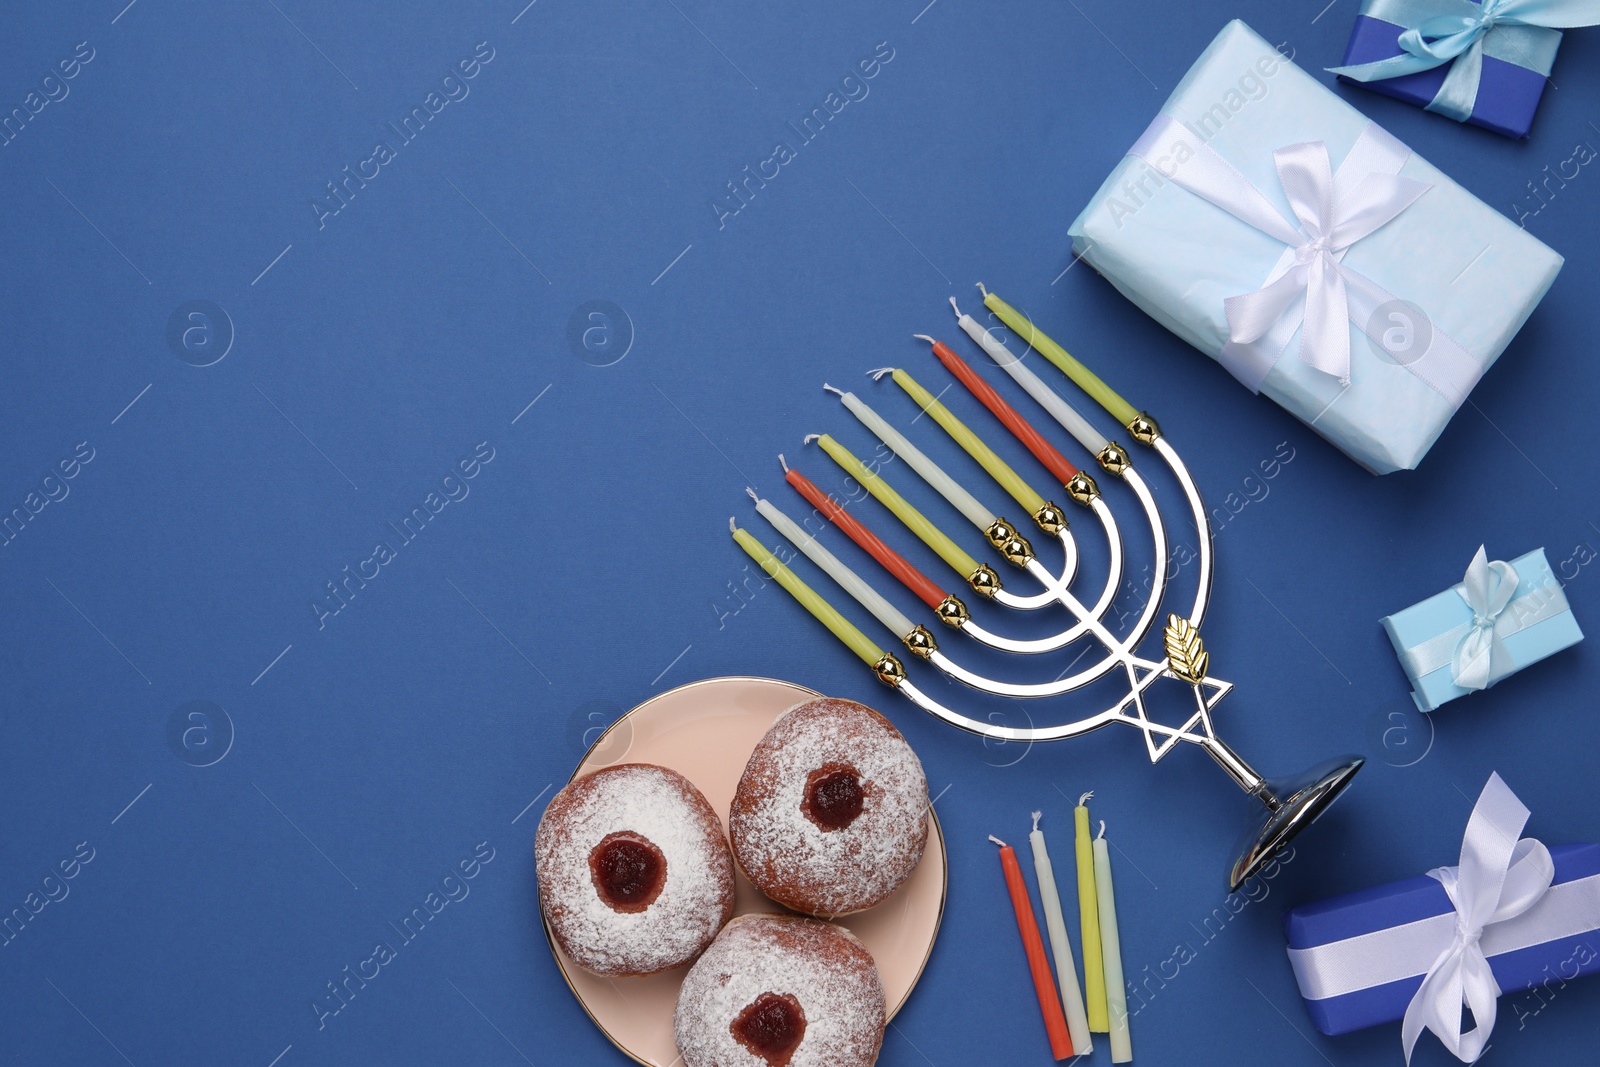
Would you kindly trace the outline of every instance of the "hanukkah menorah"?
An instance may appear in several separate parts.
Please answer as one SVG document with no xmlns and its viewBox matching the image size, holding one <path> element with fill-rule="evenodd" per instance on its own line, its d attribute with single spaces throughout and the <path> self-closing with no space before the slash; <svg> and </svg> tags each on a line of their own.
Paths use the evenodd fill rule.
<svg viewBox="0 0 1600 1067">
<path fill-rule="evenodd" d="M 1108 439 L 985 328 L 951 301 L 960 328 L 1092 456 L 1104 474 L 1123 482 L 1141 510 L 1140 537 L 1147 528 L 1154 559 L 1148 594 L 1130 624 L 1111 617 L 1126 565 L 1121 525 L 1092 475 L 1076 467 L 947 345 L 921 334 L 940 362 L 1061 484 L 1070 503 L 1086 511 L 1108 547 L 1105 583 L 1100 590 L 1078 573 L 1080 554 L 1065 511 L 1045 498 L 903 368 L 871 371 L 874 380 L 889 377 L 1022 508 L 1042 536 L 1060 544 L 1061 572 L 1046 567 L 1019 526 L 993 512 L 855 394 L 824 384 L 867 429 L 980 532 L 983 540 L 1008 566 L 1027 573 L 1029 592 L 1009 590 L 993 567 L 976 559 L 831 435 L 807 436 L 943 561 L 978 597 L 1016 613 L 1065 613 L 1064 628 L 1041 637 L 1009 637 L 977 622 L 962 599 L 936 583 L 780 456 L 787 483 L 935 613 L 941 623 L 984 646 L 1022 657 L 1060 653 L 1087 641 L 1100 645 L 1100 655 L 1051 681 L 1022 683 L 988 676 L 941 649 L 932 631 L 905 615 L 801 526 L 751 489 L 759 513 L 928 666 L 982 693 L 1023 700 L 1064 697 L 1109 677 L 1118 681 L 1111 705 L 1059 724 L 1019 726 L 974 717 L 945 704 L 914 682 L 899 657 L 884 651 L 751 535 L 729 520 L 734 539 L 762 568 L 869 666 L 880 680 L 935 717 L 985 738 L 1030 744 L 1078 736 L 1111 724 L 1127 725 L 1142 733 L 1151 763 L 1158 763 L 1182 742 L 1199 747 L 1263 807 L 1251 821 L 1227 876 L 1230 891 L 1236 890 L 1337 799 L 1365 761 L 1359 756 L 1340 757 L 1289 777 L 1265 778 L 1216 734 L 1211 713 L 1234 685 L 1210 674 L 1210 655 L 1200 633 L 1213 585 L 1214 559 L 1209 517 L 1193 477 L 1154 419 L 1139 411 L 1008 304 L 982 288 L 985 304 L 1031 351 L 1043 355 L 1096 401 L 1165 467 L 1180 488 L 1198 536 L 1193 602 L 1169 606 L 1172 550 L 1162 509 L 1129 450 Z M 1151 717 L 1148 706 L 1153 688 L 1164 683 L 1189 690 L 1183 722 L 1175 727 Z M 1088 597 L 1073 589 L 1089 583 Z"/>
</svg>

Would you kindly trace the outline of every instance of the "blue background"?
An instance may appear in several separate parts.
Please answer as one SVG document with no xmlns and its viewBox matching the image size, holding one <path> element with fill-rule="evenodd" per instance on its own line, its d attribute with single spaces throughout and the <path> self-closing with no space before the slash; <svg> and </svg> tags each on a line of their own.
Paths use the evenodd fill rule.
<svg viewBox="0 0 1600 1067">
<path fill-rule="evenodd" d="M 988 833 L 1021 838 L 1037 806 L 1065 865 L 1070 797 L 1091 788 L 1114 841 L 1126 971 L 1141 981 L 1189 946 L 1132 1021 L 1140 1062 L 1398 1063 L 1398 1027 L 1328 1040 L 1311 1031 L 1282 950 L 1282 907 L 1453 862 L 1472 799 L 1496 768 L 1534 811 L 1530 832 L 1549 841 L 1596 840 L 1593 693 L 1600 666 L 1587 643 L 1421 721 L 1376 619 L 1455 582 L 1480 541 L 1501 559 L 1544 544 L 1582 622 L 1600 621 L 1600 480 L 1591 443 L 1600 181 L 1584 167 L 1524 223 L 1568 258 L 1550 295 L 1417 471 L 1375 479 L 1155 325 L 1069 256 L 1066 226 L 1211 37 L 1236 15 L 1316 70 L 1342 57 L 1355 3 L 873 3 L 714 6 L 701 0 L 476 0 L 450 5 L 118 0 L 14 10 L 0 50 L 0 115 L 86 40 L 95 56 L 0 152 L 6 355 L 0 399 L 0 513 L 20 507 L 81 441 L 94 453 L 1 551 L 0 913 L 19 907 L 83 841 L 95 857 L 0 950 L 0 1058 L 9 1063 L 622 1063 L 561 983 L 537 922 L 531 846 L 539 812 L 600 726 L 650 694 L 703 676 L 767 674 L 877 703 L 905 730 L 925 762 L 951 848 L 949 912 L 926 976 L 886 1037 L 883 1064 L 1046 1063 L 1045 1043 Z M 747 482 L 796 513 L 773 458 L 781 449 L 830 490 L 849 489 L 801 435 L 830 429 L 863 454 L 869 440 L 818 386 L 847 383 L 901 425 L 910 401 L 860 372 L 901 362 L 938 392 L 949 380 L 909 334 L 936 331 L 999 380 L 948 318 L 947 295 L 974 311 L 982 279 L 1160 419 L 1217 508 L 1219 579 L 1206 632 L 1217 672 L 1241 686 L 1217 711 L 1219 730 L 1264 771 L 1292 770 L 1344 750 L 1373 757 L 1348 797 L 1237 916 L 1225 910 L 1222 873 L 1248 802 L 1193 750 L 1153 768 L 1130 730 L 1034 750 L 989 746 L 935 722 L 885 690 L 772 584 L 762 588 L 725 532 L 730 513 L 773 542 L 742 493 Z M 1354 87 L 1336 90 L 1508 216 L 1541 206 L 1527 187 L 1599 137 L 1600 34 L 1570 33 L 1530 140 L 1516 143 Z M 1534 1065 L 1589 1055 L 1600 982 L 1504 999 L 1488 1062 Z M 320 1029 L 312 1002 L 483 841 L 495 857 L 414 943 Z M 894 54 L 855 100 L 721 228 L 710 204 L 883 41 Z M 494 53 L 468 87 L 321 227 L 313 202 L 485 40 Z M 309 606 L 485 440 L 495 458 L 335 616 Z M 1048 479 L 957 387 L 944 398 L 1042 487 Z M 911 434 L 990 501 L 999 494 L 923 420 Z M 869 501 L 858 510 L 942 582 L 948 578 Z M 217 304 L 191 335 L 169 343 L 168 318 L 193 299 Z M 585 344 L 568 341 L 573 314 L 593 299 L 615 304 Z M 887 473 L 972 547 L 956 516 L 890 464 Z M 888 588 L 833 530 L 823 540 Z M 1417 1062 L 1451 1062 L 1429 1038 Z"/>
</svg>

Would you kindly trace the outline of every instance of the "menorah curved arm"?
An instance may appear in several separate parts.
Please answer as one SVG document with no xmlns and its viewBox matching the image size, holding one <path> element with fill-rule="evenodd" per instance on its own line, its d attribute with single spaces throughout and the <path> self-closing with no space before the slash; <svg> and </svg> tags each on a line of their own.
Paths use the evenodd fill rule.
<svg viewBox="0 0 1600 1067">
<path fill-rule="evenodd" d="M 936 648 L 916 650 L 930 663 L 947 675 L 973 688 L 996 695 L 1026 699 L 1033 699 L 1061 695 L 1097 680 L 1118 667 L 1136 666 L 1148 672 L 1160 673 L 1166 669 L 1166 661 L 1155 662 L 1137 657 L 1132 650 L 1146 635 L 1137 631 L 1127 639 L 1120 639 L 1067 590 L 1057 589 L 1061 602 L 1080 620 L 1078 626 L 1099 639 L 1109 651 L 1107 656 L 1079 672 L 1042 683 L 1014 683 L 995 680 L 966 669 Z M 1026 564 L 1028 570 L 1042 581 L 1048 581 L 1049 573 L 1035 558 Z"/>
<path fill-rule="evenodd" d="M 1040 580 L 1045 587 L 1040 593 L 1019 594 L 1003 588 L 996 590 L 993 601 L 1007 608 L 1032 611 L 1060 603 L 1059 590 L 1070 587 L 1079 554 L 1070 528 L 1064 525 L 1054 533 L 1062 544 L 1064 553 L 1073 559 L 1074 569 L 1063 568 L 1063 574 L 1058 577 L 1045 570 L 1048 580 Z M 1107 581 L 1097 600 L 1100 611 L 1109 606 L 1121 583 L 1124 567 L 1124 556 L 1120 531 L 1114 513 L 1097 497 L 1090 505 L 1104 532 L 1108 546 Z M 1023 565 L 1022 558 L 1007 556 L 1008 561 L 1019 567 Z M 1005 555 L 1005 550 L 996 544 L 997 549 Z"/>
<path fill-rule="evenodd" d="M 992 679 L 965 668 L 937 649 L 922 656 L 947 676 L 980 691 L 1013 698 L 1032 699 L 1062 695 L 1098 680 L 1119 667 L 1136 666 L 1147 671 L 1160 672 L 1166 668 L 1166 662 L 1146 660 L 1133 654 L 1132 649 L 1145 634 L 1140 633 L 1121 641 L 1094 617 L 1088 616 L 1088 609 L 1069 594 L 1062 591 L 1063 601 L 1080 620 L 1077 627 L 1097 637 L 1107 647 L 1108 655 L 1078 672 L 1043 683 L 1015 683 Z M 1042 570 L 1035 560 L 1029 567 Z"/>
<path fill-rule="evenodd" d="M 1151 528 L 1155 562 L 1149 594 L 1129 635 L 1117 643 L 1122 649 L 1132 649 L 1140 645 L 1152 629 L 1164 597 L 1167 578 L 1168 545 L 1165 527 L 1153 495 L 1144 479 L 1130 467 L 1124 473 L 1123 477 L 1140 502 Z M 994 634 L 969 621 L 961 629 L 988 646 L 1012 653 L 1033 653 L 1053 651 L 1072 643 L 1091 632 L 1088 622 L 1081 618 L 1074 626 L 1059 634 L 1039 639 L 1013 639 Z M 1081 684 L 1102 676 L 1121 661 L 1112 654 L 1075 676 Z M 1103 619 L 1117 592 L 1117 584 L 1109 582 L 1105 591 L 1090 611 L 1092 619 Z M 1115 578 L 1119 582 L 1123 567 L 1120 536 L 1111 537 L 1111 549 L 1114 559 Z M 1096 512 L 1109 516 L 1114 530 L 1114 517 L 1101 497 L 1096 497 L 1090 505 Z M 1052 590 L 1050 603 L 1061 603 L 1056 591 Z"/>
<path fill-rule="evenodd" d="M 919 688 L 908 679 L 902 679 L 893 686 L 919 707 L 943 721 L 974 734 L 998 740 L 1024 742 L 1046 742 L 1079 736 L 1113 723 L 1122 722 L 1144 731 L 1177 741 L 1187 741 L 1208 749 L 1221 743 L 1207 733 L 1195 733 L 1186 727 L 1175 727 L 1127 713 L 1127 697 L 1120 703 L 1097 714 L 1067 723 L 1044 726 L 1009 726 L 972 718 L 943 704 Z M 1207 683 L 1228 685 L 1208 678 Z"/>
<path fill-rule="evenodd" d="M 999 740 L 1025 742 L 1058 740 L 1081 735 L 1090 732 L 1124 717 L 1118 709 L 1109 709 L 1096 715 L 1069 723 L 1040 727 L 1036 726 L 1012 727 L 972 718 L 946 706 L 924 692 L 908 679 L 903 679 L 893 684 L 896 689 L 919 707 L 945 722 L 974 734 Z"/>
<path fill-rule="evenodd" d="M 1137 647 L 1149 632 L 1164 600 L 1168 581 L 1169 543 L 1164 523 L 1159 508 L 1147 483 L 1139 472 L 1130 466 L 1122 473 L 1122 479 L 1139 500 L 1150 526 L 1153 549 L 1152 575 L 1151 586 L 1137 624 L 1129 641 L 1129 647 Z"/>
<path fill-rule="evenodd" d="M 995 633 L 970 620 L 961 626 L 962 631 L 984 645 L 1013 654 L 1034 654 L 1055 651 L 1074 643 L 1092 632 L 1090 622 L 1080 615 L 1072 626 L 1056 634 L 1041 638 L 1013 638 Z M 1103 618 L 1115 598 L 1123 569 L 1123 552 L 1120 537 L 1110 510 L 1102 505 L 1095 509 L 1109 525 L 1107 529 L 1110 554 L 1109 579 L 1091 611 L 1093 619 Z M 1045 605 L 1062 605 L 1062 592 L 1070 584 L 1056 579 L 1035 559 L 1026 568 L 1047 588 Z M 993 599 L 1010 608 L 1018 598 L 1008 595 L 1004 600 L 998 595 Z M 1063 531 L 1061 535 L 1064 546 L 1072 541 Z M 1141 624 L 1149 621 L 1141 618 Z"/>
<path fill-rule="evenodd" d="M 1058 577 L 1046 571 L 1049 579 L 1041 582 L 1045 586 L 1039 593 L 1019 594 L 1003 587 L 996 589 L 991 599 L 996 603 L 1009 609 L 1030 611 L 1059 605 L 1057 589 L 1069 585 L 1076 572 L 1079 556 L 1074 535 L 1064 527 L 1057 535 L 1062 545 L 1065 558 L 1072 566 L 1063 566 L 1063 575 Z M 1105 528 L 1117 570 L 1121 569 L 1121 542 L 1116 536 L 1115 519 L 1111 518 Z M 1116 587 L 1114 583 L 1108 582 L 1103 598 L 1109 595 L 1114 596 Z"/>
<path fill-rule="evenodd" d="M 1192 626 L 1199 626 L 1207 610 L 1213 581 L 1214 563 L 1212 532 L 1207 511 L 1193 478 L 1182 459 L 1157 429 L 1147 443 L 1163 458 L 1180 484 L 1188 501 L 1198 536 L 1197 559 L 1197 584 L 1193 608 L 1187 617 Z M 1141 415 L 1152 428 L 1154 423 Z"/>
<path fill-rule="evenodd" d="M 1108 649 L 1108 656 L 1073 675 L 1045 684 L 1022 684 L 997 682 L 958 668 L 951 676 L 981 691 L 1024 698 L 1037 698 L 1058 695 L 1100 679 L 1119 665 L 1135 661 L 1163 672 L 1167 665 L 1165 659 L 1153 665 L 1131 655 L 1149 634 L 1165 598 L 1169 557 L 1165 528 L 1149 485 L 1130 464 L 1120 474 L 1145 509 L 1156 550 L 1150 595 L 1142 608 L 1140 618 L 1126 639 L 1118 641 L 1097 621 L 1104 618 L 1105 603 L 1097 604 L 1091 616 L 1063 589 L 1061 601 L 1079 617 L 1082 630 L 1096 632 Z M 1188 503 L 1198 532 L 1197 579 L 1193 605 L 1187 617 L 1191 625 L 1198 627 L 1208 605 L 1213 577 L 1214 560 L 1210 522 L 1196 484 L 1180 456 L 1157 430 L 1142 439 L 1160 454 L 1180 484 Z M 1100 496 L 1092 503 L 1109 512 Z"/>
<path fill-rule="evenodd" d="M 1085 684 L 1081 678 L 1060 679 L 1038 683 L 1017 683 L 990 679 L 964 668 L 937 649 L 925 657 L 927 661 L 949 677 L 979 691 L 1015 699 L 1037 699 L 1063 695 Z M 1105 666 L 1097 664 L 1096 677 L 1102 676 L 1121 664 L 1110 659 Z"/>
</svg>

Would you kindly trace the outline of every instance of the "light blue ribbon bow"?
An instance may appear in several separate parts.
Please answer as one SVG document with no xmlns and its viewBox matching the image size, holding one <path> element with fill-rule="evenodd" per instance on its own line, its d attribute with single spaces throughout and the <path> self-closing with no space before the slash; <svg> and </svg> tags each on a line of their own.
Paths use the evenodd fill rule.
<svg viewBox="0 0 1600 1067">
<path fill-rule="evenodd" d="M 1489 561 L 1481 545 L 1462 579 L 1453 589 L 1473 614 L 1471 619 L 1406 649 L 1399 658 L 1413 682 L 1448 666 L 1452 683 L 1464 691 L 1484 690 L 1517 668 L 1515 660 L 1506 647 L 1506 638 L 1570 611 L 1560 584 L 1555 582 L 1529 589 L 1520 589 L 1522 580 L 1510 562 Z"/>
<path fill-rule="evenodd" d="M 1469 0 L 1371 0 L 1361 9 L 1365 16 L 1407 27 L 1399 38 L 1402 55 L 1363 64 L 1330 68 L 1330 72 L 1363 82 L 1390 79 L 1454 63 L 1427 109 L 1462 122 L 1471 116 L 1479 91 L 1484 53 L 1548 77 L 1560 38 L 1550 31 L 1600 24 L 1600 0 L 1484 0 L 1480 5 Z"/>
</svg>

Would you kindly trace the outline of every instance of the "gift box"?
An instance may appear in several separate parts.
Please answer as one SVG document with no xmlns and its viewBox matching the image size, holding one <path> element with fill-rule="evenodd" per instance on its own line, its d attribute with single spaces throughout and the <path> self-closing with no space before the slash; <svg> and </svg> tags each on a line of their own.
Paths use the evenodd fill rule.
<svg viewBox="0 0 1600 1067">
<path fill-rule="evenodd" d="M 1289 959 L 1309 1015 L 1322 1034 L 1337 1035 L 1401 1019 L 1407 1057 L 1423 1029 L 1433 1030 L 1456 1056 L 1468 1062 L 1481 1053 L 1495 1024 L 1498 995 L 1512 996 L 1541 985 L 1554 987 L 1600 969 L 1600 844 L 1576 844 L 1548 847 L 1531 838 L 1518 840 L 1529 813 L 1498 775 L 1493 775 L 1476 803 L 1462 846 L 1461 865 L 1289 909 L 1284 917 Z M 1475 1030 L 1460 1032 L 1462 1005 L 1471 1007 Z"/>
<path fill-rule="evenodd" d="M 1563 259 L 1419 157 L 1282 56 L 1240 21 L 1228 24 L 1186 74 L 1151 125 L 1112 172 L 1070 228 L 1075 252 L 1154 319 L 1220 362 L 1253 391 L 1266 394 L 1375 474 L 1415 467 L 1483 373 L 1499 356 L 1553 282 Z"/>
<path fill-rule="evenodd" d="M 1582 4 L 1568 3 L 1562 16 L 1534 9 L 1550 5 L 1533 0 L 1363 0 L 1341 67 L 1331 68 L 1341 79 L 1513 138 L 1527 137 L 1563 36 L 1559 26 L 1589 25 L 1600 19 L 1600 4 L 1589 3 L 1587 18 Z"/>
<path fill-rule="evenodd" d="M 1381 620 L 1412 686 L 1417 708 L 1428 713 L 1450 700 L 1487 687 L 1517 671 L 1581 641 L 1583 635 L 1541 547 L 1509 562 L 1487 560 L 1484 548 L 1480 547 L 1461 583 Z"/>
</svg>

